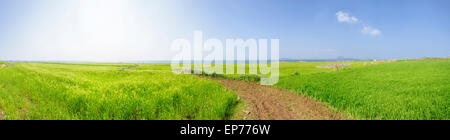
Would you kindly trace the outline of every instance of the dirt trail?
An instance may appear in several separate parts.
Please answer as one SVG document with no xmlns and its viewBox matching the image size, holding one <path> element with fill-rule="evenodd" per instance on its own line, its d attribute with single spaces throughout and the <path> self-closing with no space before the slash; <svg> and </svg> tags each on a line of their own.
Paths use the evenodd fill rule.
<svg viewBox="0 0 450 140">
<path fill-rule="evenodd" d="M 5 116 L 3 112 L 3 110 L 0 106 L 0 120 L 5 120 Z"/>
<path fill-rule="evenodd" d="M 330 120 L 337 120 L 344 119 L 341 115 L 330 110 L 328 108 L 325 104 L 317 102 L 307 97 L 290 92 L 291 91 L 283 90 L 269 86 L 263 86 L 258 83 L 252 82 L 248 82 L 224 79 L 216 78 L 210 78 L 220 82 L 223 86 L 236 92 L 241 100 L 244 100 L 246 106 L 244 111 L 239 112 L 243 118 L 239 119 L 250 120 Z"/>
</svg>

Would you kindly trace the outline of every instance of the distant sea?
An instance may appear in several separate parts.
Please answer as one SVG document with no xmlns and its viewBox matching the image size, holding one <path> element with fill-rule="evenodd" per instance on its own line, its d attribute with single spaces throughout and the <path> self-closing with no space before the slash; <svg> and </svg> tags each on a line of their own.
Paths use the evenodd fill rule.
<svg viewBox="0 0 450 140">
<path fill-rule="evenodd" d="M 58 60 L 50 61 L 43 61 L 29 60 L 31 61 L 25 60 L 0 60 L 1 61 L 6 61 L 25 62 L 44 62 L 63 63 L 172 63 L 172 61 L 170 60 L 150 60 L 132 61 L 80 61 L 76 60 L 66 61 L 56 61 Z M 283 60 L 279 60 L 279 62 L 315 62 L 334 61 L 363 61 L 359 59 L 281 59 Z M 259 61 L 253 61 L 245 60 L 247 61 L 241 60 L 235 60 L 234 63 L 248 63 L 253 64 L 251 63 L 256 63 Z M 201 61 L 191 61 L 191 63 L 199 63 L 203 61 Z M 269 60 L 268 60 L 269 62 L 271 61 Z"/>
</svg>

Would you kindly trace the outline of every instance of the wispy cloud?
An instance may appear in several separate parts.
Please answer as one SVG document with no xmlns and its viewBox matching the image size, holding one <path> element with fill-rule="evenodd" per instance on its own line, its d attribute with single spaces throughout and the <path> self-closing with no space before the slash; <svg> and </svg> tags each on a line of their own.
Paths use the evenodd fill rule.
<svg viewBox="0 0 450 140">
<path fill-rule="evenodd" d="M 337 20 L 340 22 L 352 23 L 356 23 L 360 20 L 359 19 L 353 16 L 351 16 L 347 13 L 342 11 L 338 11 L 336 14 Z"/>
<path fill-rule="evenodd" d="M 362 30 L 361 29 L 361 33 L 370 35 L 374 35 L 374 36 L 382 34 L 381 33 L 381 31 L 379 29 L 373 28 L 369 26 L 364 26 Z"/>
<path fill-rule="evenodd" d="M 336 15 L 338 22 L 349 23 L 358 23 L 363 25 L 363 29 L 361 31 L 362 34 L 371 35 L 376 36 L 381 34 L 381 32 L 380 30 L 367 25 L 364 25 L 362 21 L 354 16 L 352 16 L 348 13 L 342 11 L 338 11 L 335 15 Z"/>
</svg>

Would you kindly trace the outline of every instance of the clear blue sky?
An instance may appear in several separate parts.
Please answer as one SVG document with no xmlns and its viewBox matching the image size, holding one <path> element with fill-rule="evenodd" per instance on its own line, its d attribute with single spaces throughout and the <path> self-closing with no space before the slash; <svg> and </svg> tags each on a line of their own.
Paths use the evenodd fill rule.
<svg viewBox="0 0 450 140">
<path fill-rule="evenodd" d="M 0 60 L 87 60 L 110 61 L 145 60 L 155 60 L 170 59 L 174 54 L 169 48 L 171 41 L 178 38 L 190 38 L 195 30 L 202 30 L 206 39 L 211 38 L 225 39 L 230 38 L 280 38 L 280 57 L 298 59 L 324 59 L 340 57 L 365 59 L 372 58 L 384 59 L 401 58 L 434 57 L 450 57 L 450 1 L 446 0 L 314 0 L 158 0 L 151 1 L 147 0 L 0 0 Z"/>
</svg>

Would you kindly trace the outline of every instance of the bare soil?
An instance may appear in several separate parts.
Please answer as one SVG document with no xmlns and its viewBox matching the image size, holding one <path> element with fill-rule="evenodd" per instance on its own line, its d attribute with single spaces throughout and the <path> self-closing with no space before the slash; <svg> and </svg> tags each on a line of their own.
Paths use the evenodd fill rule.
<svg viewBox="0 0 450 140">
<path fill-rule="evenodd" d="M 239 100 L 243 100 L 245 106 L 242 112 L 237 112 L 238 116 L 245 120 L 339 120 L 344 119 L 342 113 L 330 110 L 325 104 L 316 101 L 305 96 L 293 93 L 289 91 L 270 86 L 264 86 L 254 82 L 248 82 L 217 78 L 210 78 L 220 82 L 223 86 L 236 92 Z"/>
<path fill-rule="evenodd" d="M 0 120 L 5 120 L 6 119 L 4 113 L 3 114 L 3 110 L 0 106 Z"/>
</svg>

